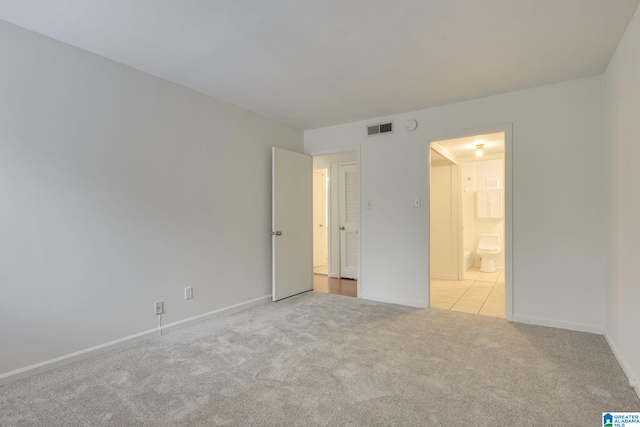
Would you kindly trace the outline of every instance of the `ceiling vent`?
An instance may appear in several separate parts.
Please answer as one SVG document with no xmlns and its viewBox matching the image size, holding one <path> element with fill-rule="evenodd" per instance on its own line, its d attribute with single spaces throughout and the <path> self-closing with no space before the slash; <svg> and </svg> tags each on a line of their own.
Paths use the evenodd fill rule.
<svg viewBox="0 0 640 427">
<path fill-rule="evenodd" d="M 393 131 L 393 122 L 388 122 L 390 123 L 384 123 L 372 125 L 367 127 L 367 135 L 370 136 L 381 134 L 390 133 L 394 132 Z"/>
</svg>

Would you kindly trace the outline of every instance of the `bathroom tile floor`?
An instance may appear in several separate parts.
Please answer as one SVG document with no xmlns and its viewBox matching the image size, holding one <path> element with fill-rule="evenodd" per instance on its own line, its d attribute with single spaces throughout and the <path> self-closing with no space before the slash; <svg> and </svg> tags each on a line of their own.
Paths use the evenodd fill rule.
<svg viewBox="0 0 640 427">
<path fill-rule="evenodd" d="M 493 273 L 486 273 L 480 272 L 479 267 L 472 267 L 465 272 L 465 279 L 461 281 L 431 279 L 430 302 L 432 307 L 455 311 L 484 315 L 501 318 L 505 318 L 505 300 L 504 269 L 498 269 Z"/>
</svg>

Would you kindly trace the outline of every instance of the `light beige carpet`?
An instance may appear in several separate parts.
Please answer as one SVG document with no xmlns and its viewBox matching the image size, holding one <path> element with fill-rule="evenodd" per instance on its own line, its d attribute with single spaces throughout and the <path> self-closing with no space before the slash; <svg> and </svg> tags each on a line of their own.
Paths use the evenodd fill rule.
<svg viewBox="0 0 640 427">
<path fill-rule="evenodd" d="M 510 323 L 504 320 L 435 309 L 423 310 L 311 292 L 276 303 L 265 304 L 233 315 L 215 319 L 0 388 L 0 425 L 5 426 L 286 426 L 290 425 L 353 426 L 599 426 L 602 411 L 640 411 L 640 403 L 602 336 Z"/>
</svg>

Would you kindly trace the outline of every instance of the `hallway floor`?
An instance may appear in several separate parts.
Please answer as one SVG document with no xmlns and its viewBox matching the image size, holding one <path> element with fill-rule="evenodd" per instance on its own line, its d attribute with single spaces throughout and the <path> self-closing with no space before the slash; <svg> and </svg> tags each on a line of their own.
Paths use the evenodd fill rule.
<svg viewBox="0 0 640 427">
<path fill-rule="evenodd" d="M 461 281 L 431 279 L 430 303 L 431 307 L 461 312 L 477 314 L 501 318 L 505 318 L 505 300 L 504 269 L 498 269 L 493 273 L 486 273 L 480 272 L 479 267 L 471 267 L 465 274 L 465 280 Z"/>
<path fill-rule="evenodd" d="M 315 266 L 313 272 L 314 270 L 314 274 L 328 275 L 328 266 L 326 265 L 318 265 L 320 266 Z"/>
<path fill-rule="evenodd" d="M 319 292 L 355 297 L 357 296 L 357 280 L 335 278 L 331 278 L 326 275 L 314 274 L 314 285 L 313 290 Z"/>
</svg>

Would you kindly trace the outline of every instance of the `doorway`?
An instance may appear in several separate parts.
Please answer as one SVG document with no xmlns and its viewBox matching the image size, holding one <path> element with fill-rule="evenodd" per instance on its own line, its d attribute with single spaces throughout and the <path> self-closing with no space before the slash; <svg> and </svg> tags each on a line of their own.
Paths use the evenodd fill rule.
<svg viewBox="0 0 640 427">
<path fill-rule="evenodd" d="M 510 319 L 511 274 L 510 239 L 510 208 L 506 209 L 506 198 L 510 199 L 510 175 L 507 171 L 507 160 L 510 166 L 510 151 L 506 140 L 511 132 L 501 131 L 490 133 L 479 133 L 462 137 L 429 142 L 429 175 L 430 179 L 429 244 L 430 252 L 429 307 Z"/>
<path fill-rule="evenodd" d="M 351 151 L 313 156 L 313 210 L 314 290 L 324 292 L 357 297 L 358 289 L 358 252 L 359 202 L 357 152 Z"/>
</svg>

